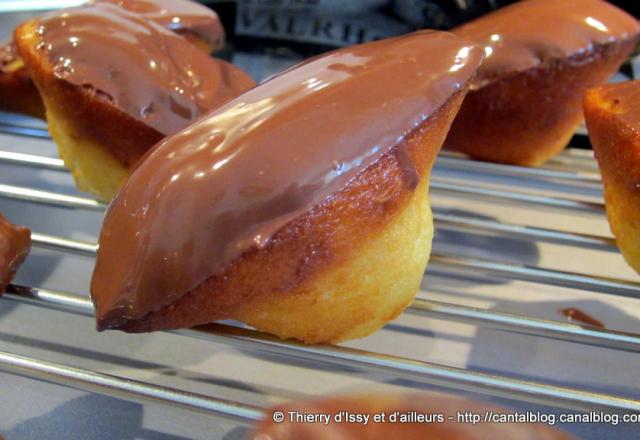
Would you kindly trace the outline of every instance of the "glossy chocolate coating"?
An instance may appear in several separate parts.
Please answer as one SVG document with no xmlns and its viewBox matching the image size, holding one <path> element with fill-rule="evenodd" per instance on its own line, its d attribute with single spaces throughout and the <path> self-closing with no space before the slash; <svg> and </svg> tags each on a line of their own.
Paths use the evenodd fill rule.
<svg viewBox="0 0 640 440">
<path fill-rule="evenodd" d="M 474 41 L 485 47 L 486 57 L 473 87 L 477 88 L 504 74 L 525 70 L 556 59 L 563 59 L 592 50 L 594 46 L 618 42 L 636 37 L 640 30 L 637 20 L 625 12 L 602 0 L 525 0 L 503 8 L 456 28 L 451 31 L 464 38 Z"/>
<path fill-rule="evenodd" d="M 18 60 L 19 56 L 17 52 L 16 48 L 12 41 L 7 41 L 0 46 L 0 71 L 5 71 L 10 65 Z"/>
<path fill-rule="evenodd" d="M 191 33 L 209 44 L 214 49 L 222 48 L 224 41 L 224 29 L 217 14 L 211 9 L 192 0 L 95 0 L 95 3 L 112 3 L 132 12 L 140 14 L 164 27 L 179 33 Z"/>
<path fill-rule="evenodd" d="M 99 328 L 113 327 L 168 305 L 225 267 L 247 250 L 267 245 L 269 239 L 279 228 L 344 187 L 350 179 L 380 158 L 465 86 L 482 59 L 482 50 L 451 34 L 439 32 L 419 32 L 402 37 L 346 48 L 308 61 L 286 71 L 233 100 L 180 133 L 162 142 L 147 155 L 111 204 L 102 229 L 98 258 L 92 282 L 92 297 L 96 305 Z"/>
<path fill-rule="evenodd" d="M 606 101 L 612 113 L 614 113 L 619 120 L 623 121 L 635 130 L 640 130 L 640 80 L 629 81 L 601 86 L 601 95 Z"/>
<path fill-rule="evenodd" d="M 38 48 L 51 62 L 54 75 L 70 83 L 84 88 L 107 100 L 126 113 L 166 135 L 175 133 L 211 109 L 220 105 L 253 86 L 253 82 L 245 73 L 223 61 L 213 59 L 182 37 L 139 15 L 107 3 L 101 3 L 83 7 L 66 9 L 43 17 L 37 25 L 40 41 Z"/>
<path fill-rule="evenodd" d="M 31 243 L 30 232 L 28 228 L 14 225 L 7 220 L 1 213 L 0 216 L 0 295 L 4 291 L 13 278 L 18 268 L 25 259 L 29 252 Z"/>
</svg>

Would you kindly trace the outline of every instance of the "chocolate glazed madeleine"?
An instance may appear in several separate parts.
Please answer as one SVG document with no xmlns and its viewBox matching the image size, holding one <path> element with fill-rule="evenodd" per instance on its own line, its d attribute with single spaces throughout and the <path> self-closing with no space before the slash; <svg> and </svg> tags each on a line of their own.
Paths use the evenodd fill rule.
<svg viewBox="0 0 640 440">
<path fill-rule="evenodd" d="M 640 27 L 635 19 L 616 7 L 600 0 L 527 0 L 501 9 L 453 30 L 458 35 L 484 46 L 487 56 L 453 124 L 444 148 L 462 152 L 479 160 L 530 166 L 540 165 L 559 152 L 566 146 L 582 119 L 582 96 L 587 88 L 606 81 L 619 67 L 636 46 Z"/>
<path fill-rule="evenodd" d="M 90 3 L 110 3 L 140 15 L 178 33 L 207 53 L 222 48 L 225 35 L 224 30 L 217 14 L 211 9 L 190 0 L 96 0 Z M 44 106 L 37 89 L 15 48 L 13 41 L 9 41 L 0 47 L 0 110 L 25 114 L 43 119 L 45 118 Z"/>
<path fill-rule="evenodd" d="M 585 115 L 591 141 L 603 180 L 607 216 L 618 246 L 629 265 L 640 273 L 640 80 L 616 84 L 606 85 L 591 89 L 586 94 L 584 100 Z"/>
<path fill-rule="evenodd" d="M 246 440 L 388 440 L 393 439 L 414 440 L 570 440 L 574 437 L 543 424 L 525 423 L 500 423 L 496 420 L 512 415 L 512 411 L 477 401 L 455 396 L 429 392 L 402 393 L 370 393 L 319 398 L 285 403 L 268 410 L 264 419 L 249 436 Z M 328 414 L 331 421 L 325 425 L 321 423 L 292 423 L 289 419 L 289 412 L 312 414 Z M 490 414 L 494 419 L 484 423 L 473 424 L 457 422 L 458 413 Z M 352 415 L 366 415 L 370 417 L 366 425 L 358 422 L 350 423 L 344 421 L 344 415 L 341 423 L 336 423 L 334 416 L 340 416 L 340 412 L 346 412 Z M 274 423 L 272 415 L 277 411 L 284 413 L 285 419 L 280 423 Z M 373 421 L 374 414 L 385 413 L 385 421 Z M 416 418 L 421 416 L 425 418 L 422 422 Z M 395 421 L 390 419 L 395 414 Z"/>
<path fill-rule="evenodd" d="M 466 92 L 466 86 L 481 61 L 483 51 L 449 33 L 423 32 L 339 50 L 306 62 L 252 89 L 153 149 L 137 167 L 110 206 L 104 222 L 91 289 L 99 329 L 118 329 L 134 332 L 193 326 L 231 317 L 284 338 L 296 338 L 309 343 L 334 342 L 368 335 L 399 314 L 414 299 L 428 258 L 433 229 L 428 193 L 429 172 L 450 124 Z"/>
<path fill-rule="evenodd" d="M 25 227 L 12 224 L 0 213 L 0 296 L 4 291 L 13 278 L 20 265 L 24 262 L 30 250 L 31 244 L 31 234 L 29 229 Z"/>
<path fill-rule="evenodd" d="M 180 130 L 207 112 L 254 86 L 253 81 L 241 70 L 223 61 L 213 59 L 180 36 L 143 17 L 110 4 L 99 4 L 69 9 L 27 22 L 16 30 L 14 39 L 22 58 L 44 101 L 50 131 L 67 166 L 72 172 L 79 188 L 108 201 L 117 190 L 135 162 L 152 146 L 164 137 Z"/>
</svg>

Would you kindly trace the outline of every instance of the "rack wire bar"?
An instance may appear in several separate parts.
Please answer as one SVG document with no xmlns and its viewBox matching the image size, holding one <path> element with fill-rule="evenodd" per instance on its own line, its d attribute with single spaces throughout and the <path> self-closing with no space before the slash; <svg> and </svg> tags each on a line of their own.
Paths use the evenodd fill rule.
<svg viewBox="0 0 640 440">
<path fill-rule="evenodd" d="M 521 398 L 527 401 L 545 405 L 584 411 L 596 410 L 640 412 L 640 400 L 552 385 L 491 374 L 475 372 L 402 357 L 372 352 L 348 347 L 321 345 L 307 345 L 289 340 L 282 341 L 276 337 L 253 330 L 222 324 L 211 324 L 190 329 L 171 331 L 173 333 L 234 345 L 241 348 L 326 364 L 352 368 L 375 373 L 382 373 L 416 382 L 481 393 L 506 398 Z M 68 293 L 61 293 L 26 287 L 13 285 L 8 288 L 7 298 L 45 307 L 50 307 L 68 312 L 91 316 L 93 312 L 91 301 L 87 298 Z M 0 369 L 6 367 L 0 357 Z"/>
<path fill-rule="evenodd" d="M 51 139 L 50 135 L 47 129 L 43 128 L 29 126 L 16 124 L 12 123 L 0 122 L 0 134 L 4 134 L 24 136 L 39 138 L 44 139 Z"/>
<path fill-rule="evenodd" d="M 610 251 L 616 251 L 615 239 L 606 237 L 557 231 L 553 230 L 488 221 L 437 213 L 433 215 L 439 228 L 459 230 L 477 233 L 499 233 L 503 236 L 508 236 L 529 239 L 565 245 L 571 245 Z M 32 232 L 31 236 L 33 244 L 40 247 L 59 251 L 91 256 L 97 252 L 98 244 Z"/>
<path fill-rule="evenodd" d="M 610 346 L 631 351 L 640 351 L 640 336 L 631 334 L 612 331 L 595 330 L 568 323 L 530 318 L 523 316 L 490 311 L 458 305 L 416 299 L 408 310 L 426 315 L 438 315 L 459 321 L 477 323 L 477 321 L 487 324 L 498 325 L 502 328 L 517 331 L 543 336 L 560 338 L 574 342 L 582 342 L 594 345 Z M 60 238 L 42 234 L 32 233 L 32 244 L 42 247 L 65 252 L 70 251 L 81 255 L 94 256 L 97 251 L 97 244 Z"/>
<path fill-rule="evenodd" d="M 431 190 L 454 194 L 457 195 L 478 197 L 486 199 L 491 199 L 504 200 L 521 203 L 538 205 L 546 207 L 560 208 L 595 214 L 603 214 L 605 208 L 603 202 L 593 202 L 564 197 L 552 197 L 485 188 L 479 188 L 471 186 L 465 186 L 445 182 L 433 176 L 430 183 Z"/>
<path fill-rule="evenodd" d="M 614 278 L 580 274 L 569 272 L 523 265 L 519 265 L 478 259 L 447 255 L 431 254 L 430 265 L 439 265 L 449 272 L 453 272 L 468 275 L 470 271 L 486 275 L 498 276 L 502 278 L 510 280 L 525 281 L 549 285 L 596 292 L 626 297 L 640 299 L 640 283 Z"/>
<path fill-rule="evenodd" d="M 563 340 L 571 342 L 635 352 L 640 352 L 640 335 L 558 321 L 536 318 L 466 306 L 417 298 L 406 311 L 414 314 L 437 319 L 444 319 L 474 325 L 484 325 L 492 328 L 525 334 Z"/>
<path fill-rule="evenodd" d="M 433 218 L 438 222 L 438 226 L 482 233 L 493 232 L 515 237 L 532 239 L 566 245 L 574 245 L 591 248 L 615 249 L 615 242 L 614 238 L 583 234 L 565 232 L 535 227 L 507 224 L 491 220 L 477 219 L 472 217 L 448 214 L 436 211 Z M 61 207 L 102 211 L 106 209 L 106 204 L 92 198 L 73 196 L 57 193 L 30 189 L 8 185 L 0 184 L 0 196 L 12 199 L 38 203 Z M 51 237 L 60 242 L 65 239 Z"/>
<path fill-rule="evenodd" d="M 587 329 L 578 325 L 538 319 L 489 311 L 457 305 L 428 301 L 417 299 L 409 309 L 415 312 L 434 315 L 442 315 L 452 319 L 461 320 L 473 318 L 472 321 L 481 321 L 485 323 L 499 324 L 504 328 L 520 331 L 527 329 L 527 333 L 556 337 L 576 342 L 584 342 L 594 345 L 607 343 L 618 348 L 634 351 L 640 351 L 640 336 L 626 333 Z M 61 251 L 69 251 L 88 256 L 94 256 L 97 251 L 97 244 L 60 238 L 42 234 L 32 233 L 32 242 L 36 245 Z M 640 285 L 635 284 L 638 294 L 640 296 Z M 436 262 L 440 258 L 446 258 L 434 255 Z M 629 282 L 632 289 L 635 283 Z M 594 282 L 590 278 L 588 282 Z"/>
<path fill-rule="evenodd" d="M 551 161 L 545 164 L 544 168 L 547 169 L 559 171 L 563 171 L 572 170 L 578 172 L 595 173 L 599 171 L 598 167 L 594 164 L 590 164 L 587 160 L 581 161 L 579 160 L 575 161 L 572 159 L 566 159 L 564 158 L 557 161 Z"/>
<path fill-rule="evenodd" d="M 313 346 L 291 341 L 281 341 L 276 337 L 247 329 L 220 324 L 210 324 L 193 330 L 183 330 L 179 333 L 201 332 L 196 335 L 206 339 L 219 338 L 245 348 L 307 360 L 353 368 L 378 374 L 383 373 L 398 378 L 447 388 L 481 393 L 510 399 L 517 398 L 534 403 L 582 411 L 600 410 L 611 411 L 640 412 L 640 400 L 633 399 L 546 384 L 532 381 L 515 379 L 505 376 L 477 372 L 401 357 L 338 346 Z"/>
<path fill-rule="evenodd" d="M 29 166 L 60 171 L 68 171 L 64 164 L 64 160 L 44 156 L 7 151 L 0 150 L 0 162 L 12 165 Z"/>
<path fill-rule="evenodd" d="M 0 184 L 0 197 L 36 203 L 40 203 L 52 206 L 70 208 L 95 210 L 96 211 L 102 211 L 106 209 L 106 204 L 95 199 L 85 197 L 73 196 L 57 193 L 26 188 L 10 185 Z"/>
<path fill-rule="evenodd" d="M 569 172 L 538 168 L 531 168 L 496 164 L 469 160 L 465 158 L 448 155 L 441 155 L 436 162 L 436 167 L 445 167 L 511 177 L 528 177 L 542 179 L 564 181 L 572 183 L 601 185 L 601 179 L 597 173 Z M 22 166 L 28 166 L 66 172 L 68 170 L 61 159 L 9 151 L 0 150 L 0 163 Z"/>
<path fill-rule="evenodd" d="M 601 185 L 601 178 L 599 174 L 591 172 L 575 172 L 561 171 L 544 168 L 533 168 L 476 161 L 461 157 L 445 154 L 443 152 L 438 157 L 436 163 L 436 167 L 440 166 L 468 171 L 518 178 L 525 177 L 557 181 L 563 181 L 574 184 L 584 184 Z"/>
<path fill-rule="evenodd" d="M 598 172 L 598 166 L 594 156 L 584 156 L 568 153 L 555 156 L 545 164 L 545 168 L 552 169 L 573 170 L 574 172 L 577 170 L 581 170 L 585 172 L 591 172 L 595 173 Z M 570 151 L 574 149 L 567 149 Z"/>
<path fill-rule="evenodd" d="M 208 396 L 112 375 L 45 361 L 0 351 L 0 370 L 10 373 L 50 382 L 68 387 L 101 394 L 139 403 L 159 403 L 207 414 L 224 417 L 246 424 L 250 424 L 263 418 L 264 414 L 263 410 L 254 406 Z"/>
<path fill-rule="evenodd" d="M 435 207 L 433 216 L 438 228 L 444 228 L 476 233 L 497 233 L 503 236 L 527 239 L 570 246 L 575 246 L 603 250 L 616 251 L 617 249 L 614 237 L 609 237 L 568 232 L 536 227 L 504 223 L 492 220 L 479 219 L 468 216 L 455 215 L 441 212 Z"/>
<path fill-rule="evenodd" d="M 541 196 L 502 190 L 478 188 L 445 182 L 436 176 L 431 177 L 431 186 L 432 190 L 464 195 L 480 196 L 484 198 L 513 201 L 531 204 L 538 204 L 543 206 L 599 213 L 604 212 L 604 204 L 600 202 L 591 202 L 565 197 L 555 197 Z M 50 158 L 41 156 L 9 152 L 0 150 L 0 162 L 40 167 L 61 171 L 65 170 L 63 162 L 59 159 Z M 6 185 L 2 185 L 0 196 L 44 203 L 49 203 L 50 199 L 55 199 L 55 193 L 46 193 L 51 197 L 44 197 L 36 195 L 27 196 L 24 194 L 35 193 L 36 190 Z M 90 203 L 88 198 L 77 198 L 85 200 L 81 204 Z M 72 197 L 58 194 L 57 196 L 63 198 Z M 102 206 L 102 202 L 97 202 Z"/>
<path fill-rule="evenodd" d="M 497 262 L 489 260 L 451 256 L 434 252 L 431 256 L 430 263 L 442 266 L 449 271 L 466 273 L 472 271 L 487 275 L 497 275 L 507 279 L 531 282 L 577 289 L 584 289 L 604 293 L 635 298 L 640 298 L 640 283 L 619 279 L 580 274 L 536 267 Z M 94 256 L 98 248 L 97 244 L 34 233 L 32 236 L 33 244 L 44 248 L 62 251 L 68 251 L 81 255 Z"/>
<path fill-rule="evenodd" d="M 593 150 L 588 149 L 566 148 L 561 151 L 559 155 L 554 157 L 565 157 L 582 159 L 589 160 L 594 160 L 594 154 Z M 585 129 L 584 135 L 588 134 Z"/>
<path fill-rule="evenodd" d="M 94 256 L 98 249 L 98 244 L 69 239 L 33 232 L 31 234 L 32 244 L 42 248 L 65 252 L 69 252 L 81 255 Z"/>
<path fill-rule="evenodd" d="M 461 195 L 468 195 L 542 205 L 542 206 L 575 210 L 591 213 L 604 213 L 604 204 L 599 202 L 590 202 L 565 198 L 538 196 L 505 191 L 467 187 L 445 183 L 432 179 L 431 189 L 438 191 L 449 192 Z M 37 190 L 10 185 L 0 184 L 0 197 L 69 208 L 90 209 L 99 211 L 106 209 L 107 204 L 93 198 L 74 196 L 51 192 Z"/>
</svg>

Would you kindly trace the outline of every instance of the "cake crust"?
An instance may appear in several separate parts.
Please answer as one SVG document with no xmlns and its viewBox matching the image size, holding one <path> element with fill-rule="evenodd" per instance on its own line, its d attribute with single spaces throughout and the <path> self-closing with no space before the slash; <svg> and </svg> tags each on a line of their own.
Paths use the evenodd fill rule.
<svg viewBox="0 0 640 440">
<path fill-rule="evenodd" d="M 446 149 L 462 152 L 475 159 L 493 162 L 526 166 L 539 166 L 565 148 L 583 118 L 582 107 L 582 96 L 588 88 L 606 81 L 619 67 L 634 49 L 638 40 L 634 39 L 629 41 L 596 46 L 592 51 L 574 56 L 568 59 L 558 60 L 520 72 L 514 72 L 492 82 L 478 90 L 469 92 L 453 124 L 445 145 Z"/>
<path fill-rule="evenodd" d="M 590 138 L 602 177 L 607 217 L 618 246 L 629 265 L 640 274 L 640 125 L 631 123 L 624 115 L 630 110 L 638 118 L 640 114 L 640 81 L 602 86 L 588 90 L 584 98 L 584 109 Z"/>
</svg>

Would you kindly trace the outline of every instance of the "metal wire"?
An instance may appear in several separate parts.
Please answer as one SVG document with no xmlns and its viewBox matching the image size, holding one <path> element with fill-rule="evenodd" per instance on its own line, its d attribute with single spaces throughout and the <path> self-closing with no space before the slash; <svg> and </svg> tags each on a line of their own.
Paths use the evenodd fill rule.
<svg viewBox="0 0 640 440">
<path fill-rule="evenodd" d="M 601 179 L 598 173 L 592 172 L 579 172 L 561 171 L 543 168 L 531 168 L 498 164 L 468 160 L 455 154 L 444 151 L 439 156 L 436 162 L 436 168 L 450 168 L 481 173 L 487 173 L 499 176 L 515 177 L 519 178 L 524 177 L 575 184 L 601 185 Z M 60 159 L 0 150 L 0 162 L 20 166 L 27 166 L 65 171 L 64 162 Z M 3 127 L 0 123 L 0 134 Z"/>
<path fill-rule="evenodd" d="M 420 299 L 416 299 L 407 312 L 434 318 L 465 323 L 475 325 L 483 325 L 497 329 L 502 329 L 514 332 L 563 340 L 571 342 L 635 352 L 640 352 L 640 335 L 593 327 L 566 322 L 560 322 L 477 308 Z"/>
<path fill-rule="evenodd" d="M 473 272 L 505 279 L 520 281 L 526 281 L 535 283 L 603 293 L 640 299 L 640 283 L 621 279 L 591 275 L 587 275 L 564 271 L 521 265 L 449 255 L 441 255 L 433 253 L 430 260 L 430 266 L 434 265 L 443 267 L 446 271 L 464 274 Z"/>
<path fill-rule="evenodd" d="M 358 369 L 421 383 L 468 391 L 479 392 L 499 397 L 518 398 L 535 403 L 583 411 L 596 410 L 640 412 L 640 401 L 611 395 L 551 385 L 472 371 L 396 356 L 345 347 L 320 345 L 311 346 L 289 340 L 283 341 L 274 336 L 248 329 L 221 324 L 211 324 L 190 329 L 175 330 L 173 333 L 219 342 L 245 349 L 255 350 L 281 356 Z M 10 286 L 7 296 L 10 299 L 88 316 L 92 316 L 93 310 L 90 299 L 68 293 L 62 293 L 21 286 Z M 0 357 L 0 369 L 8 368 Z"/>
<path fill-rule="evenodd" d="M 50 169 L 58 171 L 66 171 L 63 160 L 59 159 L 36 155 L 0 150 L 0 162 L 12 165 L 37 167 L 38 168 Z"/>
<path fill-rule="evenodd" d="M 458 195 L 479 197 L 501 201 L 517 202 L 528 204 L 535 204 L 547 207 L 575 210 L 592 213 L 601 213 L 605 210 L 603 203 L 585 201 L 568 197 L 556 197 L 540 196 L 511 191 L 473 187 L 468 185 L 454 184 L 433 175 L 430 186 L 432 191 L 450 193 Z M 60 170 L 65 170 L 62 161 L 40 156 L 15 153 L 0 150 L 0 162 Z M 4 184 L 0 189 L 0 197 L 15 198 L 41 203 L 51 203 L 56 201 L 56 196 L 52 193 L 48 193 L 17 187 L 11 187 Z M 77 198 L 81 199 L 76 207 L 85 208 L 90 199 L 84 198 Z M 59 201 L 69 196 L 58 195 Z M 98 202 L 98 208 L 104 205 Z M 68 203 L 66 207 L 74 207 Z M 528 170 L 526 167 L 521 170 Z"/>
<path fill-rule="evenodd" d="M 380 373 L 417 382 L 479 392 L 497 396 L 580 410 L 640 411 L 640 401 L 611 395 L 482 373 L 384 354 L 337 346 L 309 346 L 291 341 L 282 341 L 272 336 L 248 329 L 219 324 L 212 324 L 203 327 L 173 331 L 179 334 L 273 354 Z M 0 352 L 0 369 L 85 390 L 141 402 L 161 402 L 209 414 L 215 414 L 243 422 L 258 420 L 263 414 L 260 408 L 96 372 Z M 634 352 L 640 351 L 640 335 L 579 325 L 572 323 L 546 320 L 447 303 L 417 299 L 408 310 L 426 317 L 486 326 L 491 328 Z M 432 258 L 432 266 L 451 272 L 475 272 L 502 278 L 568 287 L 636 298 L 640 298 L 640 283 L 622 280 L 456 256 L 436 254 Z M 616 249 L 613 238 L 517 225 L 435 211 L 437 227 L 477 233 L 493 234 L 609 251 Z M 562 153 L 549 168 L 533 169 L 474 162 L 448 155 L 438 159 L 439 166 L 502 176 L 534 178 L 571 184 L 597 185 L 600 181 L 592 158 L 577 153 Z M 432 190 L 456 195 L 477 197 L 599 214 L 604 210 L 603 204 L 571 197 L 551 197 L 458 185 L 437 178 L 432 181 Z M 6 299 L 88 316 L 93 316 L 93 307 L 88 297 L 23 286 L 10 286 Z M 66 208 L 103 211 L 107 205 L 94 199 L 0 184 L 0 197 L 8 198 Z M 49 249 L 94 257 L 97 244 L 36 233 L 32 233 L 33 245 Z M 65 172 L 62 160 L 0 150 L 0 162 Z M 0 132 L 48 138 L 46 130 L 0 123 Z M 570 167 L 573 160 L 580 162 L 580 172 Z"/>
<path fill-rule="evenodd" d="M 610 237 L 574 233 L 527 226 L 506 224 L 500 222 L 439 212 L 434 208 L 434 218 L 440 227 L 478 233 L 497 233 L 514 237 L 560 244 L 611 250 L 615 249 L 615 241 Z M 94 199 L 86 197 L 74 196 L 7 185 L 0 185 L 0 197 L 14 199 L 60 207 L 101 211 L 106 208 L 106 204 Z M 563 199 L 534 196 L 522 194 L 500 192 L 497 197 L 515 198 L 528 203 L 539 203 L 545 206 L 563 207 L 571 209 L 587 210 L 591 212 L 602 209 L 601 204 Z M 0 162 L 33 166 L 50 169 L 66 171 L 61 160 L 41 156 L 0 151 Z M 486 190 L 468 189 L 462 189 L 458 185 L 453 188 L 436 182 L 434 187 L 441 187 L 459 193 L 465 194 L 469 191 L 479 191 L 485 196 L 493 197 L 493 193 Z"/>
<path fill-rule="evenodd" d="M 0 134 L 4 134 L 24 136 L 37 138 L 44 139 L 51 139 L 50 135 L 46 129 L 36 127 L 0 122 Z"/>
<path fill-rule="evenodd" d="M 574 199 L 567 197 L 554 197 L 535 195 L 509 191 L 485 188 L 479 188 L 467 185 L 467 186 L 445 182 L 438 179 L 432 178 L 430 184 L 430 190 L 461 196 L 504 201 L 515 202 L 553 208 L 558 208 L 583 212 L 593 214 L 600 214 L 604 213 L 604 203 L 600 202 L 593 202 Z"/>
<path fill-rule="evenodd" d="M 521 225 L 508 224 L 496 221 L 463 216 L 446 213 L 434 208 L 433 213 L 434 219 L 438 228 L 452 229 L 461 231 L 485 234 L 497 234 L 504 236 L 557 244 L 612 251 L 617 251 L 614 238 L 587 234 L 582 234 Z"/>
<path fill-rule="evenodd" d="M 474 258 L 466 258 L 441 254 L 434 251 L 431 256 L 430 267 L 434 265 L 439 266 L 450 272 L 467 274 L 473 272 L 491 276 L 498 276 L 503 278 L 571 288 L 585 290 L 635 298 L 640 298 L 640 283 L 621 279 L 602 277 L 514 264 Z M 97 244 L 55 237 L 37 233 L 31 236 L 34 245 L 54 250 L 67 251 L 82 255 L 94 255 L 98 248 Z"/>
<path fill-rule="evenodd" d="M 106 204 L 94 199 L 83 197 L 73 196 L 45 191 L 38 190 L 14 186 L 10 185 L 0 184 L 0 197 L 44 204 L 57 207 L 81 209 L 86 209 L 98 211 L 102 211 L 106 209 Z"/>
<path fill-rule="evenodd" d="M 640 336 L 607 330 L 592 329 L 577 325 L 508 314 L 433 301 L 426 301 L 418 299 L 408 309 L 413 312 L 427 315 L 442 316 L 452 320 L 470 322 L 476 325 L 485 324 L 497 325 L 501 328 L 537 335 L 554 337 L 571 341 L 635 351 L 640 347 Z M 58 238 L 42 234 L 32 233 L 32 240 L 35 245 L 65 252 L 69 251 L 82 255 L 93 256 L 97 251 L 97 244 Z M 639 292 L 640 286 L 636 285 L 635 289 Z M 629 286 L 634 289 L 634 283 Z M 441 257 L 435 256 L 436 261 Z M 89 305 L 85 307 L 89 310 Z"/>
<path fill-rule="evenodd" d="M 98 251 L 98 244 L 62 238 L 35 232 L 31 232 L 31 239 L 33 244 L 39 247 L 59 251 L 75 253 L 75 254 L 92 256 Z"/>
<path fill-rule="evenodd" d="M 557 182 L 575 184 L 580 184 L 601 185 L 601 178 L 599 174 L 592 172 L 587 172 L 581 171 L 577 172 L 561 171 L 544 168 L 531 168 L 475 161 L 466 159 L 446 152 L 441 152 L 436 162 L 436 167 L 443 167 L 493 175 L 519 178 L 526 177 Z"/>
<path fill-rule="evenodd" d="M 261 419 L 264 415 L 262 408 L 207 396 L 164 386 L 157 385 L 135 380 L 40 360 L 0 351 L 0 370 L 81 390 L 97 393 L 140 403 L 154 403 L 169 404 L 176 407 L 231 419 L 246 424 L 250 424 Z"/>
</svg>

